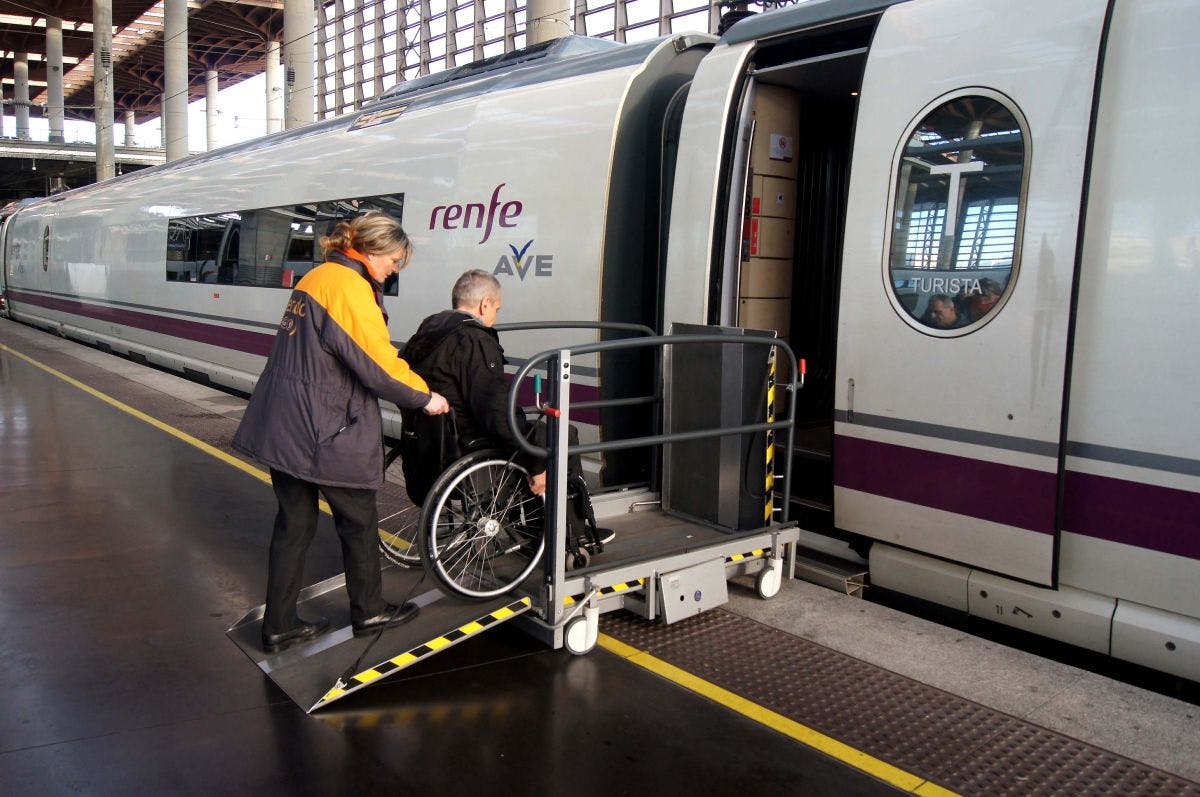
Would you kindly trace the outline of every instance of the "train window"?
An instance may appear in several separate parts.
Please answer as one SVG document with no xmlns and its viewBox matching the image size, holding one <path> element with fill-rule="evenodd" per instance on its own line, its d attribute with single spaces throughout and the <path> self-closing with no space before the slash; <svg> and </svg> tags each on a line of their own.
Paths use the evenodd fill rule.
<svg viewBox="0 0 1200 797">
<path fill-rule="evenodd" d="M 167 281 L 204 282 L 216 282 L 218 271 L 218 254 L 227 228 L 231 222 L 229 217 L 236 214 L 220 215 L 171 220 L 168 225 L 166 276 Z"/>
<path fill-rule="evenodd" d="M 381 211 L 402 219 L 403 194 L 327 201 L 172 219 L 168 221 L 166 276 L 167 281 L 216 283 L 260 287 L 292 288 L 304 274 L 323 261 L 325 256 L 318 243 L 338 222 L 371 210 Z M 397 295 L 397 282 L 390 279 L 383 289 L 387 295 Z"/>
<path fill-rule="evenodd" d="M 48 269 L 50 258 L 50 232 L 49 227 L 44 228 L 42 252 L 42 265 L 44 271 L 48 271 Z"/>
<path fill-rule="evenodd" d="M 893 305 L 903 320 L 921 331 L 945 338 L 966 334 L 984 325 L 1000 311 L 1015 283 L 1018 271 L 1027 142 L 1026 125 L 1015 105 L 997 93 L 976 89 L 974 93 L 935 103 L 908 132 L 899 151 L 886 276 Z"/>
</svg>

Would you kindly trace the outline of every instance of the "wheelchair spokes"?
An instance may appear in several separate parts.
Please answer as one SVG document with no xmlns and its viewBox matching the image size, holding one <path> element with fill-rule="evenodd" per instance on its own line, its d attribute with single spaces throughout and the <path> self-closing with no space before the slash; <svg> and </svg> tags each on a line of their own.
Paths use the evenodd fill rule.
<svg viewBox="0 0 1200 797">
<path fill-rule="evenodd" d="M 528 474 L 523 468 L 490 452 L 479 452 L 459 460 L 442 475 L 431 491 L 422 518 L 422 554 L 428 567 L 443 584 L 458 595 L 480 599 L 493 597 L 507 592 L 522 582 L 537 565 L 544 545 L 543 502 L 527 489 Z"/>
</svg>

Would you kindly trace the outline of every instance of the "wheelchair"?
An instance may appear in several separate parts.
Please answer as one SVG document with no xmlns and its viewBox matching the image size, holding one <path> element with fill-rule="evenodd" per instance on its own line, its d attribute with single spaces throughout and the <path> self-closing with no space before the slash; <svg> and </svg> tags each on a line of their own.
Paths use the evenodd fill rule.
<svg viewBox="0 0 1200 797">
<path fill-rule="evenodd" d="M 404 568 L 421 567 L 422 563 L 417 536 L 422 506 L 410 503 L 391 514 L 380 519 L 380 551 L 386 559 L 396 565 Z M 400 459 L 401 451 L 400 446 L 389 447 L 385 445 L 384 458 L 384 475 Z"/>
<path fill-rule="evenodd" d="M 451 464 L 434 483 L 424 504 L 419 523 L 419 550 L 424 565 L 444 586 L 461 597 L 480 600 L 496 597 L 510 591 L 525 581 L 541 560 L 545 544 L 544 501 L 528 489 L 529 472 L 499 451 L 485 449 L 469 453 Z"/>
<path fill-rule="evenodd" d="M 407 490 L 414 505 L 387 519 L 393 521 L 380 537 L 380 550 L 391 562 L 404 567 L 424 566 L 450 593 L 469 600 L 485 600 L 507 593 L 525 581 L 541 561 L 545 545 L 545 501 L 528 490 L 529 471 L 501 451 L 486 446 L 459 456 L 458 446 L 444 442 L 454 439 L 439 419 L 413 418 L 409 427 L 413 437 L 386 452 L 385 470 L 400 458 L 404 464 Z M 568 510 L 584 531 L 567 535 L 568 568 L 587 567 L 592 554 L 603 550 L 591 505 L 590 492 L 581 474 L 573 473 L 567 486 Z M 418 456 L 412 440 L 421 435 L 438 436 L 436 445 L 426 446 Z M 429 485 L 429 473 L 440 473 Z"/>
</svg>

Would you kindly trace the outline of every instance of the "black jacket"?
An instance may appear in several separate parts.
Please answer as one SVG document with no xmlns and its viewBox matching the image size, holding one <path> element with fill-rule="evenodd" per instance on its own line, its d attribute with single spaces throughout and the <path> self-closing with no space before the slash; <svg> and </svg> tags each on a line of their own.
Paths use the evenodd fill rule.
<svg viewBox="0 0 1200 797">
<path fill-rule="evenodd" d="M 518 447 L 507 420 L 507 399 L 509 384 L 504 375 L 504 353 L 495 330 L 485 326 L 474 316 L 464 311 L 446 310 L 426 318 L 403 349 L 403 355 L 414 370 L 425 379 L 431 389 L 444 395 L 454 413 L 460 445 L 463 449 L 478 448 L 483 440 L 509 453 Z M 528 425 L 522 413 L 518 412 L 518 422 L 523 433 L 528 433 Z M 536 463 L 522 453 L 517 460 L 526 468 Z"/>
</svg>

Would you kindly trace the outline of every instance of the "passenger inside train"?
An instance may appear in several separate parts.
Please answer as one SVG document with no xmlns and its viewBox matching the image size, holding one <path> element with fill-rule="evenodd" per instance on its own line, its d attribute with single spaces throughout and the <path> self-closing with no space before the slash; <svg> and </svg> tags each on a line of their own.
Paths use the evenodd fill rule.
<svg viewBox="0 0 1200 797">
<path fill-rule="evenodd" d="M 964 326 L 968 318 L 960 312 L 953 299 L 944 294 L 937 294 L 929 300 L 927 316 L 925 321 L 929 326 L 940 329 L 952 329 Z"/>
</svg>

